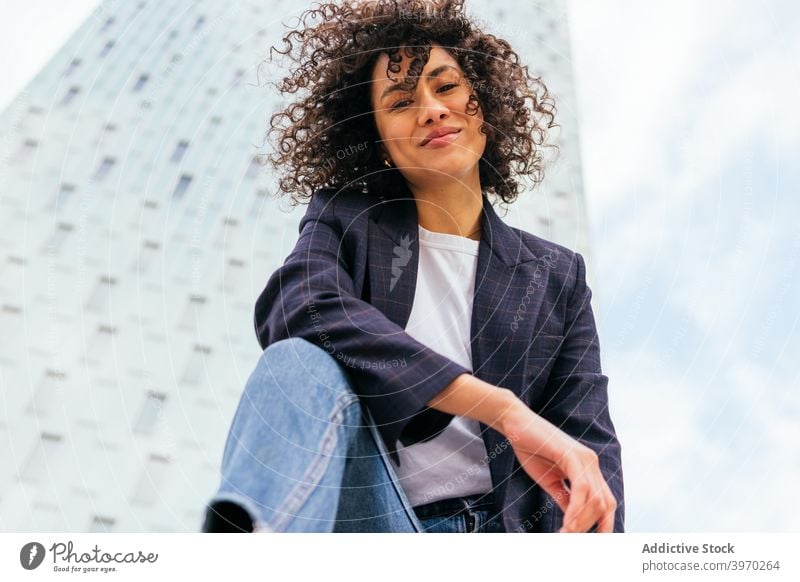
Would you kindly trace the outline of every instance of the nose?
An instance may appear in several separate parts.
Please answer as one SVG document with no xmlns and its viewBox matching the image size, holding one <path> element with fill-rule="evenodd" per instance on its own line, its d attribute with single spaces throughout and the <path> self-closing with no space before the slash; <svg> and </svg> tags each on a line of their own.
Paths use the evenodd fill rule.
<svg viewBox="0 0 800 582">
<path fill-rule="evenodd" d="M 436 122 L 448 118 L 450 113 L 449 109 L 436 94 L 431 92 L 428 88 L 423 89 L 420 93 L 418 101 L 418 122 L 420 126 L 428 125 L 430 121 Z"/>
</svg>

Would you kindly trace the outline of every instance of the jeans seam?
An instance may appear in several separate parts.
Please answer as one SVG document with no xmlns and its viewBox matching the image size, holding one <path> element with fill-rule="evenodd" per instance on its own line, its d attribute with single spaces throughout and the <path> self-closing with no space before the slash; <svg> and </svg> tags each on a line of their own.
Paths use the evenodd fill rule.
<svg viewBox="0 0 800 582">
<path fill-rule="evenodd" d="M 334 409 L 330 415 L 328 427 L 323 435 L 320 448 L 317 455 L 292 491 L 288 495 L 281 511 L 270 526 L 271 531 L 282 532 L 288 523 L 305 503 L 328 467 L 332 453 L 338 443 L 337 424 L 341 422 L 346 408 L 358 401 L 358 397 L 350 393 L 345 393 L 337 398 Z"/>
<path fill-rule="evenodd" d="M 425 533 L 426 529 L 420 518 L 416 514 L 407 499 L 401 485 L 395 480 L 396 475 L 395 470 L 388 458 L 385 445 L 378 431 L 377 427 L 372 421 L 371 415 L 365 407 L 365 416 L 369 429 L 369 433 L 379 453 L 380 458 L 390 479 L 393 489 L 416 533 Z"/>
</svg>

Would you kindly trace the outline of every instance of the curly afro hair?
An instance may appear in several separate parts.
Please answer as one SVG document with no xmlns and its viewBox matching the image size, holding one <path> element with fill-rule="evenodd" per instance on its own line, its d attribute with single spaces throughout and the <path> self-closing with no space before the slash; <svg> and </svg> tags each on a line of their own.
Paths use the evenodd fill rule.
<svg viewBox="0 0 800 582">
<path fill-rule="evenodd" d="M 463 0 L 346 0 L 339 3 L 318 4 L 300 15 L 298 26 L 282 38 L 283 48 L 270 47 L 269 60 L 276 51 L 299 65 L 276 85 L 281 94 L 307 91 L 285 109 L 271 116 L 267 139 L 277 136 L 275 152 L 267 158 L 280 177 L 278 197 L 289 193 L 294 204 L 309 200 L 317 188 L 358 188 L 367 193 L 394 191 L 410 192 L 399 170 L 384 166 L 370 93 L 372 71 L 381 52 L 389 55 L 388 74 L 401 72 L 402 50 L 411 60 L 403 84 L 412 91 L 429 57 L 432 44 L 438 44 L 452 55 L 464 72 L 470 91 L 467 114 L 474 115 L 479 105 L 484 117 L 480 130 L 487 138 L 485 151 L 478 164 L 481 189 L 511 204 L 523 187 L 516 179 L 528 175 L 536 186 L 544 179 L 544 148 L 557 146 L 547 143 L 549 130 L 555 126 L 555 106 L 541 78 L 531 76 L 507 41 L 481 31 L 464 13 Z M 309 20 L 322 21 L 310 26 Z"/>
</svg>

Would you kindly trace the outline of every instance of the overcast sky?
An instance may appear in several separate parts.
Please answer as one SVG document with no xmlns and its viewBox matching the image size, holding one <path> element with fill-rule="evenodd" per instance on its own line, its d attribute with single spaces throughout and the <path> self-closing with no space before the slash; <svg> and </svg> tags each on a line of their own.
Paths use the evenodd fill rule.
<svg viewBox="0 0 800 582">
<path fill-rule="evenodd" d="M 641 530 L 740 531 L 795 530 L 800 511 L 793 496 L 800 478 L 800 397 L 797 358 L 800 352 L 797 329 L 800 270 L 799 186 L 800 103 L 800 8 L 793 2 L 692 2 L 574 1 L 570 5 L 584 172 L 595 253 L 596 301 L 602 311 L 600 334 L 605 370 L 611 378 L 612 410 L 622 440 L 629 525 Z"/>
<path fill-rule="evenodd" d="M 800 202 L 795 194 L 800 190 L 800 117 L 795 110 L 800 97 L 800 9 L 790 1 L 647 2 L 570 0 L 574 70 L 577 84 L 585 188 L 591 225 L 592 266 L 604 369 L 610 378 L 611 412 L 623 444 L 628 529 L 632 531 L 745 531 L 796 530 L 800 511 L 793 495 L 800 480 L 800 395 L 796 360 L 799 353 L 797 299 L 800 295 Z M 10 2 L 1 0 L 0 37 L 3 82 L 0 86 L 0 110 L 24 87 L 98 3 L 91 0 Z"/>
</svg>

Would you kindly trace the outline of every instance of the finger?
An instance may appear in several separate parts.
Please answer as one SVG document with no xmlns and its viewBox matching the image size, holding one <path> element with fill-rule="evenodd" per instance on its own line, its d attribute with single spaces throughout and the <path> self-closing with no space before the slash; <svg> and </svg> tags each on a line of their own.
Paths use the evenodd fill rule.
<svg viewBox="0 0 800 582">
<path fill-rule="evenodd" d="M 578 526 L 580 532 L 595 531 L 599 533 L 607 533 L 613 530 L 615 505 L 615 501 L 608 488 L 605 482 L 601 480 L 595 480 L 595 487 L 590 487 L 586 503 L 585 521 Z M 610 514 L 610 526 L 609 523 L 609 512 Z M 594 529 L 596 525 L 598 529 Z"/>
<path fill-rule="evenodd" d="M 585 515 L 587 506 L 587 486 L 581 481 L 572 481 L 569 504 L 565 513 L 562 527 L 560 533 L 573 533 L 581 531 L 586 531 L 580 529 L 582 523 L 586 521 Z"/>
<path fill-rule="evenodd" d="M 573 496 L 574 500 L 570 507 L 573 511 L 565 514 L 564 526 L 568 531 L 583 533 L 589 531 L 597 522 L 606 518 L 607 508 L 605 502 L 605 486 L 601 487 L 605 483 L 599 484 L 596 479 L 590 479 L 581 482 L 577 488 L 580 492 L 580 496 L 573 490 Z"/>
<path fill-rule="evenodd" d="M 610 495 L 610 490 L 604 479 L 599 467 L 599 459 L 595 455 L 588 461 L 574 466 L 566 473 L 570 478 L 577 477 L 573 480 L 572 503 L 565 514 L 563 530 L 570 532 L 587 532 L 596 524 L 606 519 L 608 511 L 607 499 Z"/>
<path fill-rule="evenodd" d="M 584 532 L 597 520 L 595 519 L 586 524 L 587 520 L 591 519 L 591 508 L 588 504 L 593 483 L 591 478 L 592 470 L 579 460 L 568 464 L 566 468 L 566 474 L 571 486 L 569 507 L 565 513 L 562 529 L 565 533 Z"/>
<path fill-rule="evenodd" d="M 542 458 L 537 455 L 531 454 L 527 458 L 521 457 L 522 453 L 518 453 L 522 460 L 530 475 L 548 495 L 552 498 L 562 511 L 566 511 L 569 501 L 569 487 L 564 478 L 558 477 L 562 473 L 553 462 Z M 528 466 L 527 461 L 537 460 L 536 466 L 532 465 Z M 543 472 L 541 471 L 540 465 L 550 466 Z"/>
<path fill-rule="evenodd" d="M 614 529 L 615 516 L 617 505 L 616 500 L 608 487 L 606 499 L 607 508 L 599 523 L 597 531 L 600 533 L 613 533 Z"/>
</svg>

